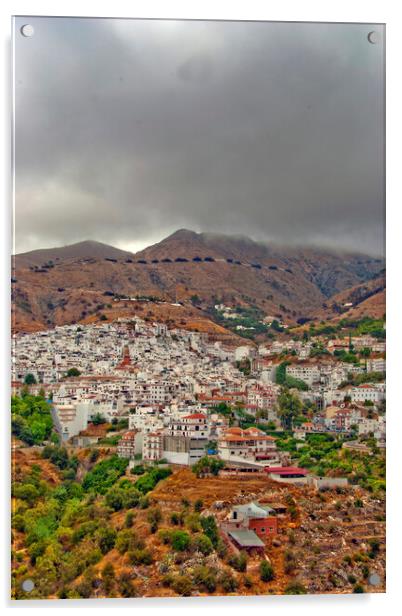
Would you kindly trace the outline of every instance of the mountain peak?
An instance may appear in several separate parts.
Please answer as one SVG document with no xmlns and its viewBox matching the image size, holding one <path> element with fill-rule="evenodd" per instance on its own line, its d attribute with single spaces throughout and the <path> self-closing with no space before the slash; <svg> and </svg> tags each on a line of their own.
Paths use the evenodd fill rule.
<svg viewBox="0 0 402 616">
<path fill-rule="evenodd" d="M 194 239 L 200 235 L 200 234 L 197 233 L 191 230 L 183 228 L 181 228 L 176 231 L 163 240 L 164 241 L 168 241 L 174 239 L 181 239 L 185 240 L 190 239 Z"/>
<path fill-rule="evenodd" d="M 84 240 L 76 243 L 59 247 L 34 250 L 28 252 L 15 255 L 15 262 L 17 266 L 23 266 L 28 267 L 37 265 L 37 267 L 48 261 L 57 261 L 69 259 L 94 258 L 102 259 L 107 257 L 116 258 L 125 258 L 132 255 L 132 253 L 119 249 L 107 244 L 93 240 Z"/>
</svg>

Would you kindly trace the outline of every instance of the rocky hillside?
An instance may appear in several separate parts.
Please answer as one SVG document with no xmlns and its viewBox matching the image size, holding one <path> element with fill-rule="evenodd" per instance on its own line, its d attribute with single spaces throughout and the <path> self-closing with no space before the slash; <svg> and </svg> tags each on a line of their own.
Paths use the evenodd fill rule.
<svg viewBox="0 0 402 616">
<path fill-rule="evenodd" d="M 162 241 L 140 252 L 133 254 L 96 242 L 83 242 L 62 248 L 41 250 L 17 255 L 13 258 L 12 290 L 13 296 L 13 327 L 14 331 L 47 328 L 58 324 L 78 322 L 99 317 L 103 310 L 113 308 L 113 319 L 118 313 L 115 297 L 159 299 L 184 304 L 183 310 L 197 310 L 199 316 L 210 317 L 211 306 L 218 302 L 234 307 L 255 307 L 267 315 L 274 315 L 291 323 L 303 317 L 310 317 L 331 304 L 330 298 L 374 279 L 384 268 L 384 260 L 364 255 L 335 253 L 317 249 L 287 248 L 263 244 L 241 236 L 217 235 L 180 230 Z M 128 304 L 120 301 L 118 307 L 127 310 Z M 129 307 L 135 313 L 135 302 L 130 302 Z"/>
<path fill-rule="evenodd" d="M 386 283 L 385 272 L 383 271 L 376 277 L 363 283 L 354 286 L 332 296 L 315 315 L 317 319 L 332 319 L 336 320 L 340 318 L 360 318 L 364 316 L 369 316 L 375 318 L 382 318 L 385 313 L 386 307 Z"/>
<path fill-rule="evenodd" d="M 71 259 L 88 259 L 93 258 L 97 259 L 110 258 L 123 259 L 133 255 L 130 253 L 102 243 L 89 240 L 57 248 L 43 249 L 36 250 L 16 255 L 14 258 L 16 268 L 25 268 L 33 266 L 41 267 L 45 264 L 54 264 Z"/>
</svg>

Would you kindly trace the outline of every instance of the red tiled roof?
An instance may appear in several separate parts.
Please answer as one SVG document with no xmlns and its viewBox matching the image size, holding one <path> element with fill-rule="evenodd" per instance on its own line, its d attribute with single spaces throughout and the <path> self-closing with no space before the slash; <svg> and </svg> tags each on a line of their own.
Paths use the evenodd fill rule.
<svg viewBox="0 0 402 616">
<path fill-rule="evenodd" d="M 137 431 L 135 430 L 130 430 L 126 432 L 123 435 L 121 440 L 129 440 L 133 438 L 134 438 L 137 433 Z"/>
<path fill-rule="evenodd" d="M 270 473 L 286 475 L 287 474 L 298 474 L 307 475 L 309 470 L 301 468 L 297 467 L 264 467 L 265 472 Z"/>
</svg>

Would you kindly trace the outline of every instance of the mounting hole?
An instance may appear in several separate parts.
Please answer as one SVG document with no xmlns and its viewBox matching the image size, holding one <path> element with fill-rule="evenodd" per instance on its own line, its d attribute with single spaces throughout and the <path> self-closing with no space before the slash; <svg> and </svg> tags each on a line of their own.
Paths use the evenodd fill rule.
<svg viewBox="0 0 402 616">
<path fill-rule="evenodd" d="M 30 24 L 26 24 L 22 26 L 20 30 L 21 34 L 25 37 L 32 37 L 34 34 L 34 27 Z"/>
<path fill-rule="evenodd" d="M 376 44 L 380 41 L 380 37 L 378 32 L 376 31 L 372 31 L 367 35 L 368 41 L 372 44 Z"/>
<path fill-rule="evenodd" d="M 26 592 L 31 592 L 34 588 L 34 583 L 31 579 L 27 579 L 23 581 L 22 585 L 22 589 Z"/>
<path fill-rule="evenodd" d="M 370 585 L 377 586 L 379 585 L 381 580 L 380 579 L 379 575 L 375 573 L 374 573 L 369 576 L 368 581 Z"/>
</svg>

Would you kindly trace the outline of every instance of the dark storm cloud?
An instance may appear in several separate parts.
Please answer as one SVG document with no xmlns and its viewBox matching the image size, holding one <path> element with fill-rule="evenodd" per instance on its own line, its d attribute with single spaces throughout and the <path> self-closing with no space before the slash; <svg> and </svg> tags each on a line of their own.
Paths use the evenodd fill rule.
<svg viewBox="0 0 402 616">
<path fill-rule="evenodd" d="M 293 244 L 313 244 L 378 253 L 383 251 L 383 99 L 382 44 L 372 45 L 366 40 L 370 27 L 362 25 L 284 24 L 64 19 L 29 19 L 36 31 L 32 38 L 23 38 L 17 31 L 27 19 L 16 19 L 16 251 L 59 245 L 89 238 L 136 250 L 180 228 L 251 235 L 254 239 Z"/>
</svg>

